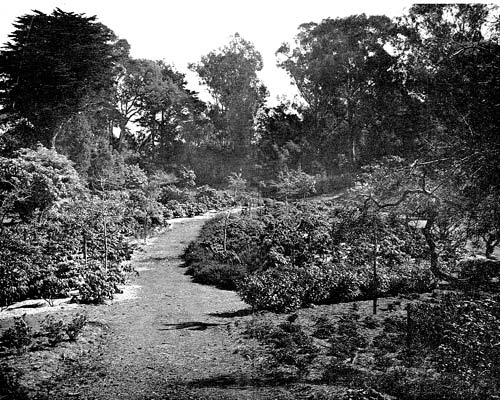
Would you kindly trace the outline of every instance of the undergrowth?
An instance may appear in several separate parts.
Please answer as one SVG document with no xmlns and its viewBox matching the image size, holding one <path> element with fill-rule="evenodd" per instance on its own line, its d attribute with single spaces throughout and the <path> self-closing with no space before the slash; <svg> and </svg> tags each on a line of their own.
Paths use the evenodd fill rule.
<svg viewBox="0 0 500 400">
<path fill-rule="evenodd" d="M 356 310 L 339 316 L 311 313 L 304 311 L 299 316 L 292 314 L 285 319 L 258 314 L 248 322 L 244 331 L 245 337 L 256 340 L 261 344 L 260 353 L 253 356 L 265 362 L 266 368 L 257 372 L 275 380 L 289 379 L 295 382 L 312 385 L 307 387 L 316 388 L 310 398 L 334 399 L 467 400 L 496 400 L 500 394 L 499 374 L 500 352 L 498 341 L 500 334 L 500 309 L 497 296 L 487 295 L 468 295 L 453 293 L 436 298 L 408 303 L 407 310 L 374 316 L 362 316 Z M 328 397 L 325 384 L 336 397 Z"/>
</svg>

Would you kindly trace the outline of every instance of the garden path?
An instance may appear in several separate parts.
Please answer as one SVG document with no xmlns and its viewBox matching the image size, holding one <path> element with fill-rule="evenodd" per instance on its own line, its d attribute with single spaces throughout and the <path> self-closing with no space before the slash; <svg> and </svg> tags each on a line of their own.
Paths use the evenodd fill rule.
<svg viewBox="0 0 500 400">
<path fill-rule="evenodd" d="M 140 273 L 134 283 L 140 286 L 136 298 L 88 309 L 90 322 L 106 327 L 103 342 L 87 355 L 90 360 L 85 367 L 67 377 L 66 386 L 73 385 L 71 389 L 77 399 L 194 399 L 198 398 L 251 399 L 260 398 L 257 388 L 247 388 L 233 377 L 243 376 L 248 382 L 248 374 L 252 369 L 249 361 L 237 354 L 240 340 L 236 327 L 243 317 L 228 318 L 232 313 L 247 308 L 235 293 L 193 283 L 180 266 L 182 262 L 179 257 L 189 242 L 195 239 L 206 218 L 174 220 L 171 228 L 150 241 L 141 251 L 134 254 L 132 264 Z"/>
</svg>

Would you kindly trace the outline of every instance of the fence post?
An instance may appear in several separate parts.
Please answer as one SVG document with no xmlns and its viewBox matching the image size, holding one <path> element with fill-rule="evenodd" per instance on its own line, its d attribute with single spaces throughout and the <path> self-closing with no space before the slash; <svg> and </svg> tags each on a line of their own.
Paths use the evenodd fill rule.
<svg viewBox="0 0 500 400">
<path fill-rule="evenodd" d="M 83 253 L 85 266 L 87 267 L 88 261 L 87 243 L 87 239 L 85 233 L 83 236 Z"/>
<path fill-rule="evenodd" d="M 107 223 L 105 218 L 104 220 L 104 249 L 105 253 L 104 258 L 105 264 L 105 268 L 106 274 L 108 271 L 108 250 L 107 231 Z"/>
</svg>

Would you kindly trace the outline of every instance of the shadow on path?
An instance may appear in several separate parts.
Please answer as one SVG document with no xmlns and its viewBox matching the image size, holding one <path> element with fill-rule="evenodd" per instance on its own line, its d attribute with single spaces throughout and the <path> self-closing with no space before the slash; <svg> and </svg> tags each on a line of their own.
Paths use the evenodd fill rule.
<svg viewBox="0 0 500 400">
<path fill-rule="evenodd" d="M 186 329 L 195 331 L 196 330 L 200 331 L 205 330 L 210 327 L 212 327 L 224 325 L 228 325 L 229 324 L 210 323 L 194 321 L 190 321 L 192 322 L 184 322 L 172 324 L 162 324 L 167 328 L 158 328 L 158 330 L 162 331 L 169 330 L 173 330 Z"/>
<path fill-rule="evenodd" d="M 258 377 L 250 376 L 243 374 L 236 374 L 232 375 L 226 374 L 222 374 L 210 377 L 192 380 L 184 384 L 190 388 L 227 388 L 231 387 L 235 388 L 250 387 L 260 388 L 267 387 L 277 387 L 285 384 L 294 382 L 294 380 L 284 378 L 280 379 L 275 377 Z"/>
<path fill-rule="evenodd" d="M 252 309 L 246 308 L 247 309 L 242 309 L 235 311 L 224 312 L 210 313 L 208 315 L 213 317 L 226 318 L 230 318 L 243 317 L 247 316 L 252 315 L 253 312 Z"/>
</svg>

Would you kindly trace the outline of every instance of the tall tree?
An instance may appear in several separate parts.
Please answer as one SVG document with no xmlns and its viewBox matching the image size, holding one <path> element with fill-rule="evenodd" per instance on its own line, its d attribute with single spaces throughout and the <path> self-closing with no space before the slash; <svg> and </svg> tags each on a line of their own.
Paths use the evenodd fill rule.
<svg viewBox="0 0 500 400">
<path fill-rule="evenodd" d="M 120 131 L 118 140 L 120 149 L 123 147 L 130 132 L 130 123 L 135 123 L 140 119 L 144 112 L 143 108 L 146 97 L 151 95 L 154 90 L 158 88 L 157 82 L 159 74 L 157 63 L 151 60 L 139 59 L 135 59 L 128 57 L 122 61 L 122 68 L 118 77 L 116 95 L 116 115 L 115 119 Z"/>
<path fill-rule="evenodd" d="M 406 90 L 420 100 L 425 110 L 425 124 L 419 127 L 420 151 L 408 165 L 385 165 L 382 169 L 377 166 L 373 169 L 380 178 L 379 191 L 382 196 L 391 199 L 385 204 L 390 207 L 403 206 L 420 220 L 426 220 L 423 232 L 431 252 L 431 263 L 435 268 L 439 264 L 438 240 L 450 234 L 458 233 L 461 240 L 469 239 L 484 240 L 485 256 L 491 256 L 494 248 L 500 241 L 500 165 L 499 106 L 500 78 L 498 74 L 500 63 L 499 25 L 495 9 L 481 4 L 427 4 L 413 6 L 407 17 L 401 21 L 401 33 L 396 48 L 400 56 L 398 68 L 404 73 Z M 456 249 L 445 253 L 445 257 L 456 256 Z"/>
<path fill-rule="evenodd" d="M 396 57 L 386 49 L 394 34 L 394 23 L 386 16 L 375 16 L 356 15 L 345 18 L 327 19 L 318 24 L 310 23 L 301 25 L 293 48 L 285 43 L 278 51 L 279 65 L 287 71 L 295 83 L 307 105 L 303 111 L 305 122 L 310 125 L 309 129 L 311 133 L 310 141 L 316 148 L 317 153 L 312 156 L 330 166 L 335 159 L 342 164 L 341 155 L 345 156 L 351 166 L 357 166 L 364 156 L 363 151 L 379 156 L 394 146 L 397 126 L 403 120 L 401 103 L 404 96 L 399 80 L 394 71 Z"/>
<path fill-rule="evenodd" d="M 254 119 L 259 108 L 263 103 L 267 94 L 267 90 L 257 76 L 257 72 L 261 70 L 263 66 L 262 57 L 252 44 L 236 33 L 231 39 L 228 45 L 203 57 L 199 63 L 189 66 L 192 70 L 198 73 L 201 81 L 207 88 L 212 96 L 214 103 L 211 109 L 211 115 L 219 134 L 220 143 L 222 147 L 232 150 L 237 157 L 244 157 L 248 155 L 251 142 L 254 137 Z"/>
<path fill-rule="evenodd" d="M 47 146 L 55 147 L 57 138 L 66 122 L 79 113 L 96 112 L 108 106 L 114 83 L 114 60 L 116 55 L 112 42 L 116 39 L 110 29 L 97 22 L 96 18 L 56 9 L 50 16 L 39 11 L 19 17 L 14 25 L 16 30 L 10 35 L 10 40 L 0 54 L 0 101 L 3 107 L 2 113 L 11 122 L 21 122 L 25 129 L 21 131 L 27 140 L 40 142 Z"/>
<path fill-rule="evenodd" d="M 490 189 L 492 184 L 500 190 L 500 169 L 498 161 L 500 157 L 500 142 L 498 131 L 500 124 L 500 116 L 498 112 L 500 87 L 500 29 L 494 8 L 483 4 L 436 5 L 419 5 L 412 7 L 405 22 L 408 29 L 406 44 L 409 56 L 403 60 L 403 67 L 411 78 L 412 90 L 420 94 L 425 101 L 428 122 L 425 134 L 428 158 L 443 161 L 433 166 L 450 170 L 462 189 L 480 193 Z"/>
<path fill-rule="evenodd" d="M 281 104 L 273 108 L 266 108 L 259 114 L 258 123 L 259 143 L 258 141 L 259 156 L 260 160 L 264 167 L 263 174 L 265 178 L 274 178 L 282 171 L 288 168 L 299 169 L 304 163 L 308 168 L 307 161 L 303 157 L 304 154 L 308 155 L 309 144 L 302 132 L 302 122 L 298 114 L 291 112 L 286 104 Z"/>
<path fill-rule="evenodd" d="M 182 153 L 182 147 L 197 141 L 198 128 L 203 124 L 205 119 L 204 112 L 206 107 L 198 98 L 196 93 L 187 89 L 184 75 L 174 70 L 174 68 L 161 62 L 143 61 L 147 67 L 144 77 L 144 84 L 135 106 L 138 112 L 137 124 L 142 128 L 138 136 L 139 148 L 151 163 L 165 166 L 175 162 L 177 157 Z"/>
</svg>

